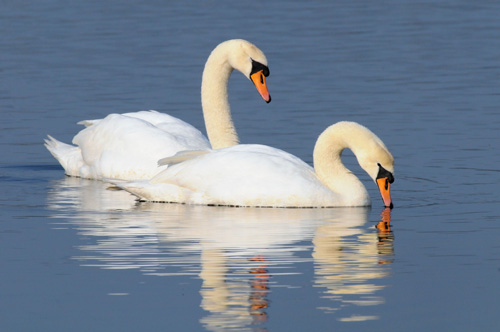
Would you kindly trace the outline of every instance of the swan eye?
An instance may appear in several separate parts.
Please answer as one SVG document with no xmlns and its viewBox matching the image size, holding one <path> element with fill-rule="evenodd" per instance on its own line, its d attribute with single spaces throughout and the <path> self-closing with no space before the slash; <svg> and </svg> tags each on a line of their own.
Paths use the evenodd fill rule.
<svg viewBox="0 0 500 332">
<path fill-rule="evenodd" d="M 265 77 L 268 77 L 270 73 L 269 74 L 269 70 L 267 66 L 265 66 L 263 70 L 263 73 Z"/>
<path fill-rule="evenodd" d="M 264 76 L 268 77 L 270 73 L 268 67 L 265 67 L 264 72 L 263 70 Z"/>
<path fill-rule="evenodd" d="M 261 71 L 265 77 L 268 77 L 270 73 L 269 70 L 269 68 L 265 65 L 252 59 L 252 69 L 250 75 L 250 76 L 255 73 Z"/>
<path fill-rule="evenodd" d="M 392 173 L 388 171 L 383 167 L 382 167 L 380 163 L 376 163 L 379 167 L 379 171 L 376 178 L 378 179 L 381 178 L 386 178 L 386 183 L 385 185 L 387 188 L 388 184 L 389 183 L 393 183 L 394 181 L 394 177 Z"/>
</svg>

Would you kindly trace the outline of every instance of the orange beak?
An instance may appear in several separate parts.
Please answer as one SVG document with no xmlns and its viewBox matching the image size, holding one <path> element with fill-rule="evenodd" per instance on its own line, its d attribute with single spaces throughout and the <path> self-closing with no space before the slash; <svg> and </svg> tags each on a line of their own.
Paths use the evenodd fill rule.
<svg viewBox="0 0 500 332">
<path fill-rule="evenodd" d="M 378 178 L 376 181 L 380 191 L 385 207 L 391 208 L 392 210 L 393 206 L 392 200 L 390 194 L 390 185 L 388 177 L 383 177 L 385 178 Z"/>
<path fill-rule="evenodd" d="M 250 76 L 251 79 L 255 86 L 256 86 L 257 90 L 263 99 L 268 103 L 271 101 L 271 97 L 269 92 L 267 88 L 265 77 L 263 73 L 263 70 L 259 70 L 261 71 L 256 72 Z"/>
</svg>

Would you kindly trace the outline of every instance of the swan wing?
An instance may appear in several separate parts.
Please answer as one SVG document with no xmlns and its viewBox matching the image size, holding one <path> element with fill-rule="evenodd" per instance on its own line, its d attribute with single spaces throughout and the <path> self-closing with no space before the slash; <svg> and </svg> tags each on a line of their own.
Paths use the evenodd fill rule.
<svg viewBox="0 0 500 332">
<path fill-rule="evenodd" d="M 208 140 L 195 128 L 183 121 L 167 115 L 156 112 L 141 112 L 121 114 L 111 114 L 103 119 L 83 121 L 87 126 L 74 137 L 73 142 L 74 146 L 62 143 L 52 138 L 46 141 L 46 145 L 49 150 L 60 162 L 68 175 L 97 179 L 110 178 L 124 179 L 129 180 L 133 179 L 150 178 L 161 170 L 157 165 L 157 160 L 184 150 L 202 150 L 211 148 Z"/>
<path fill-rule="evenodd" d="M 281 150 L 261 145 L 239 145 L 219 150 L 214 150 L 171 166 L 157 175 L 149 181 L 121 184 L 121 187 L 145 200 L 199 204 L 250 206 L 296 207 L 333 206 L 337 196 L 323 185 L 315 175 L 313 168 L 298 158 Z"/>
<path fill-rule="evenodd" d="M 77 124 L 82 125 L 86 127 L 88 127 L 97 123 L 101 121 L 103 119 L 98 119 L 94 120 L 84 120 L 77 122 Z"/>
<path fill-rule="evenodd" d="M 172 135 L 193 141 L 193 145 L 207 146 L 208 141 L 200 131 L 188 123 L 180 119 L 167 114 L 152 110 L 150 111 L 142 111 L 122 114 L 125 116 L 140 119 L 150 123 L 156 127 Z"/>
<path fill-rule="evenodd" d="M 174 165 L 199 156 L 210 152 L 210 150 L 190 150 L 186 151 L 181 151 L 170 157 L 163 158 L 158 161 L 158 166 Z"/>
</svg>

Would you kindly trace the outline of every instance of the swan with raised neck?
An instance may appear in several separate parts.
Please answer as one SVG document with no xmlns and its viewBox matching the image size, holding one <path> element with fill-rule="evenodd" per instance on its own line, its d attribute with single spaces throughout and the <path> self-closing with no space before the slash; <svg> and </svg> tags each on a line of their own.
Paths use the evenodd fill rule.
<svg viewBox="0 0 500 332">
<path fill-rule="evenodd" d="M 189 124 L 170 115 L 153 111 L 144 111 L 119 114 L 110 114 L 103 119 L 87 120 L 78 123 L 87 126 L 73 138 L 73 145 L 61 142 L 50 136 L 45 141 L 45 146 L 63 167 L 67 175 L 93 179 L 120 179 L 125 180 L 150 179 L 165 168 L 157 165 L 159 159 L 184 151 L 199 152 L 238 144 L 238 138 L 231 117 L 227 93 L 227 83 L 232 70 L 237 69 L 252 81 L 265 102 L 271 102 L 265 79 L 269 74 L 266 57 L 255 45 L 243 40 L 229 40 L 218 45 L 207 60 L 202 80 L 202 101 L 207 130 L 211 142 L 197 129 Z"/>
<path fill-rule="evenodd" d="M 231 116 L 231 112 L 228 97 L 228 81 L 231 74 L 234 69 L 239 71 L 253 82 L 264 100 L 269 103 L 271 99 L 266 86 L 265 77 L 269 75 L 268 62 L 263 52 L 250 42 L 240 39 L 236 39 L 226 41 L 218 45 L 211 53 L 206 62 L 203 73 L 201 93 L 202 97 L 202 106 L 207 134 L 213 149 L 219 149 L 239 144 L 239 139 L 233 122 Z"/>
</svg>

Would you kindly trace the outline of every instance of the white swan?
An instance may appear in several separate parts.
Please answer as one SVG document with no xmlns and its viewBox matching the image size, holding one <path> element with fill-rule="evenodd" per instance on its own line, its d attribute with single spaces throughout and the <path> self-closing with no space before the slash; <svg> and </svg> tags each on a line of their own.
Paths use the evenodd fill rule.
<svg viewBox="0 0 500 332">
<path fill-rule="evenodd" d="M 149 181 L 119 182 L 115 184 L 144 200 L 194 204 L 277 207 L 321 207 L 366 206 L 371 205 L 369 194 L 359 179 L 343 165 L 340 156 L 346 147 L 352 150 L 361 166 L 378 185 L 385 206 L 392 207 L 392 201 L 390 195 L 390 185 L 394 180 L 394 159 L 382 141 L 374 134 L 362 125 L 352 122 L 339 122 L 329 127 L 319 136 L 314 149 L 314 169 L 298 158 L 281 150 L 261 145 L 239 145 L 209 152 L 170 166 Z M 177 161 L 175 157 L 164 161 Z"/>
<path fill-rule="evenodd" d="M 106 178 L 130 180 L 139 179 L 149 179 L 163 169 L 158 167 L 158 160 L 184 150 L 204 150 L 225 148 L 239 143 L 237 134 L 232 119 L 228 100 L 227 87 L 230 75 L 235 68 L 252 80 L 263 99 L 269 103 L 271 98 L 267 88 L 265 79 L 269 74 L 266 57 L 256 46 L 244 40 L 236 39 L 221 43 L 211 53 L 206 63 L 202 80 L 202 105 L 206 128 L 210 143 L 197 129 L 183 121 L 171 116 L 153 111 L 145 111 L 121 114 L 111 114 L 103 119 L 78 122 L 88 127 L 78 133 L 73 139 L 75 146 L 60 142 L 50 136 L 45 142 L 45 146 L 63 167 L 67 175 L 93 179 L 102 179 Z"/>
</svg>

